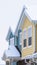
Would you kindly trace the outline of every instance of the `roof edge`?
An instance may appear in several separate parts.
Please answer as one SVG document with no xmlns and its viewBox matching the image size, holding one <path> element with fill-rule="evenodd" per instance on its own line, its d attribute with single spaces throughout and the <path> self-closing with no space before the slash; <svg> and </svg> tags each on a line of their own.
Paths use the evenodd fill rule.
<svg viewBox="0 0 37 65">
<path fill-rule="evenodd" d="M 26 8 L 27 7 L 23 7 L 23 9 L 21 13 L 21 15 L 18 22 L 16 29 L 14 33 L 16 33 L 16 31 L 18 27 L 23 14 Z"/>
</svg>

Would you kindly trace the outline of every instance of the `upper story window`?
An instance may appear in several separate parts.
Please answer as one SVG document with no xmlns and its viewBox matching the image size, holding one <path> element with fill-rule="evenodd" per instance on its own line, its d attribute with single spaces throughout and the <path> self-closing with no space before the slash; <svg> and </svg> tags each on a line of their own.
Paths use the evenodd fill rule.
<svg viewBox="0 0 37 65">
<path fill-rule="evenodd" d="M 23 36 L 24 38 L 23 43 L 24 41 L 23 46 L 26 47 L 27 42 L 26 35 L 26 33 L 27 35 L 26 30 L 24 30 L 24 35 Z"/>
<path fill-rule="evenodd" d="M 10 39 L 10 45 L 14 45 L 14 37 Z"/>
<path fill-rule="evenodd" d="M 19 43 L 21 46 L 22 42 L 22 32 L 20 32 L 19 35 Z"/>
<path fill-rule="evenodd" d="M 28 45 L 30 46 L 32 43 L 32 27 L 28 28 Z"/>
<path fill-rule="evenodd" d="M 18 36 L 15 36 L 14 39 L 14 45 L 17 46 L 18 44 Z"/>
<path fill-rule="evenodd" d="M 24 39 L 24 47 L 26 47 L 26 41 L 28 40 Z"/>
</svg>

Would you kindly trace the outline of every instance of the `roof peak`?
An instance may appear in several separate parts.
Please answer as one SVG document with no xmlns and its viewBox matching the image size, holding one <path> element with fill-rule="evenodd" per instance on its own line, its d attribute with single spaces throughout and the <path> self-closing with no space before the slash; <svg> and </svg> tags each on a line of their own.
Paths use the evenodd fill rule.
<svg viewBox="0 0 37 65">
<path fill-rule="evenodd" d="M 6 39 L 7 41 L 14 36 L 12 30 L 10 26 L 9 28 Z"/>
</svg>

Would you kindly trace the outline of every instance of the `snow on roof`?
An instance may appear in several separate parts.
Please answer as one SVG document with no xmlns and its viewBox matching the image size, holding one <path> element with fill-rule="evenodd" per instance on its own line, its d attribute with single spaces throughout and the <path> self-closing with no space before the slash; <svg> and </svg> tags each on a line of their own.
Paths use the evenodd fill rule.
<svg viewBox="0 0 37 65">
<path fill-rule="evenodd" d="M 6 57 L 6 58 L 10 58 L 15 57 L 13 58 L 18 57 L 20 57 L 20 53 L 19 52 L 14 45 L 12 46 L 10 45 L 8 49 L 9 50 L 6 50 L 4 55 L 6 56 L 3 56 L 3 57 L 7 56 Z"/>
<path fill-rule="evenodd" d="M 9 28 L 6 39 L 7 41 L 14 36 L 12 31 L 10 26 Z"/>
<path fill-rule="evenodd" d="M 28 7 L 27 8 L 26 10 L 28 14 L 30 16 L 32 20 L 37 20 L 37 5 L 33 5 Z"/>
<path fill-rule="evenodd" d="M 19 28 L 22 28 L 20 27 L 23 23 L 23 19 L 24 21 L 26 17 L 27 16 L 29 20 L 35 24 L 37 24 L 37 8 L 36 10 L 37 6 L 33 7 L 35 6 L 28 8 L 29 7 L 25 8 L 27 9 L 23 8 L 19 21 L 15 31 L 15 35 L 17 35 Z"/>
<path fill-rule="evenodd" d="M 33 58 L 37 58 L 37 52 L 33 54 Z"/>
<path fill-rule="evenodd" d="M 9 49 L 5 51 L 7 52 L 5 53 L 7 57 L 19 57 L 20 55 L 20 54 L 14 45 L 13 46 L 9 46 Z"/>
</svg>

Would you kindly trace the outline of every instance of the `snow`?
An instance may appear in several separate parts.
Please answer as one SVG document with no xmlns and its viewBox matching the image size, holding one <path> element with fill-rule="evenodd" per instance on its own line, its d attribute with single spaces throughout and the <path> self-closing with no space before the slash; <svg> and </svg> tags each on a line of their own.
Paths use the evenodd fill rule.
<svg viewBox="0 0 37 65">
<path fill-rule="evenodd" d="M 32 6 L 30 7 L 31 6 L 27 7 L 27 9 L 26 10 L 28 14 L 31 18 L 33 20 L 37 20 L 37 5 Z"/>
<path fill-rule="evenodd" d="M 5 61 L 3 61 L 0 57 L 0 65 L 6 65 Z"/>
<path fill-rule="evenodd" d="M 19 52 L 14 45 L 12 46 L 10 45 L 8 50 L 5 51 L 6 56 L 9 57 L 20 57 L 20 53 Z"/>
</svg>

